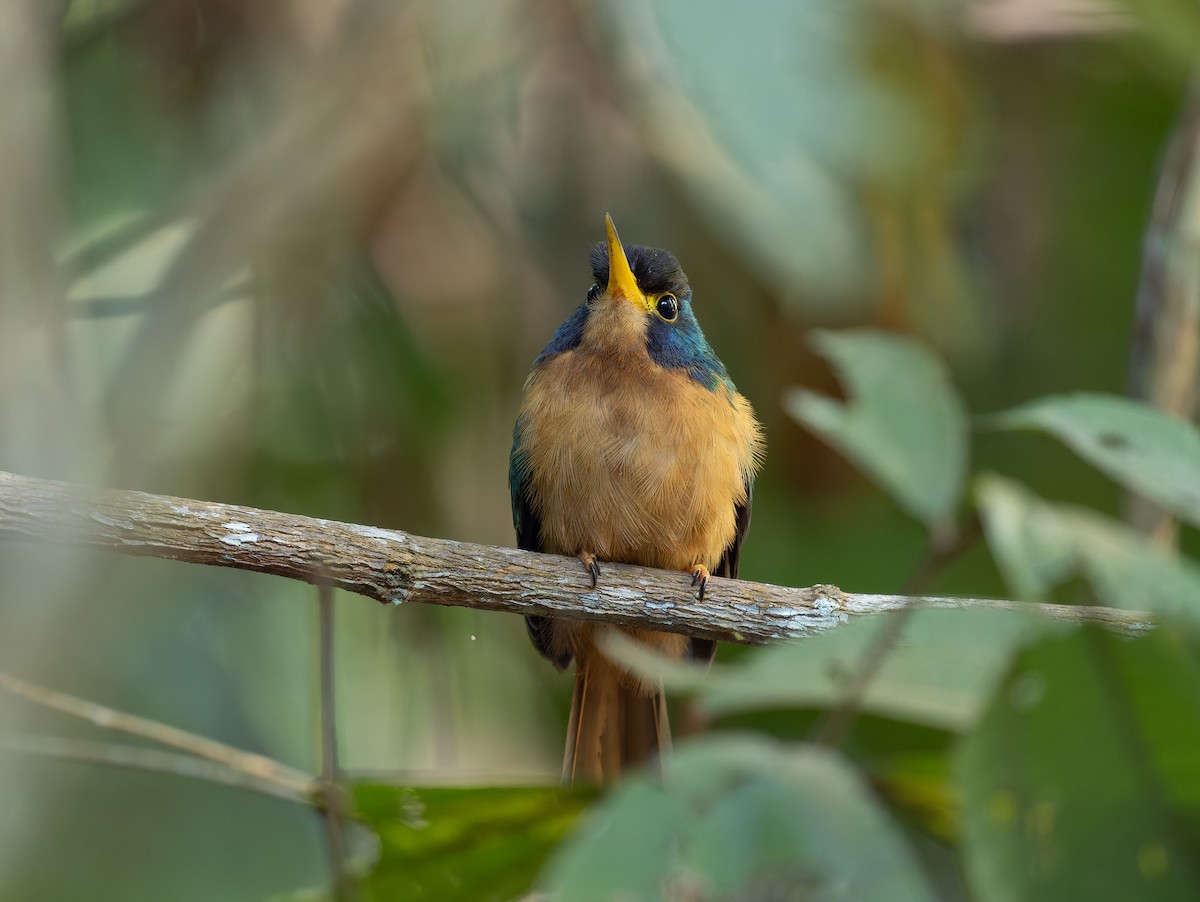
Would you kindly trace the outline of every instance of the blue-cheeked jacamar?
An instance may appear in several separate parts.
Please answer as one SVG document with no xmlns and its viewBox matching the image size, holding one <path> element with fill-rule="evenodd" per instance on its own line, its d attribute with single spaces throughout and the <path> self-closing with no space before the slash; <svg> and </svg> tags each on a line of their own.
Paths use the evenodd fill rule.
<svg viewBox="0 0 1200 902">
<path fill-rule="evenodd" d="M 585 300 L 565 321 L 532 365 L 516 425 L 510 464 L 510 483 L 518 545 L 523 549 L 578 556 L 595 584 L 604 560 L 689 572 L 702 600 L 709 575 L 737 577 L 741 544 L 750 520 L 752 483 L 764 448 L 760 426 L 707 341 L 692 311 L 692 293 L 678 261 L 667 251 L 635 245 L 623 248 L 610 217 L 606 219 L 607 242 L 598 244 L 590 255 L 594 282 Z M 611 781 L 625 768 L 665 748 L 670 740 L 662 689 L 634 675 L 607 657 L 595 644 L 598 625 L 532 616 L 526 618 L 529 634 L 539 651 L 561 669 L 576 661 L 576 674 L 564 763 L 564 781 Z M 669 633 L 627 630 L 634 638 L 673 658 L 712 659 L 715 643 Z"/>
</svg>

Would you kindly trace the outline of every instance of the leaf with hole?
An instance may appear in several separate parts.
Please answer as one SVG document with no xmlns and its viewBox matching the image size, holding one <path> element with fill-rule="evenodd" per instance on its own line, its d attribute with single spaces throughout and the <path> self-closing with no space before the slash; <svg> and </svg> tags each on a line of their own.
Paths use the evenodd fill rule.
<svg viewBox="0 0 1200 902">
<path fill-rule="evenodd" d="M 1078 394 L 1044 398 L 992 418 L 992 422 L 1001 428 L 1040 430 L 1053 435 L 1090 463 L 1124 486 L 1141 494 L 1196 526 L 1200 526 L 1200 432 L 1191 424 L 1169 416 L 1144 404 L 1118 397 L 1094 394 Z"/>
</svg>

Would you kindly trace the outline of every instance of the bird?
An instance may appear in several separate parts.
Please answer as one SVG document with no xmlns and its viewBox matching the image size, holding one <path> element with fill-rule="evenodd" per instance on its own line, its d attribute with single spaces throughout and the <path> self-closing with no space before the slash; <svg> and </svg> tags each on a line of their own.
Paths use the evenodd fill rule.
<svg viewBox="0 0 1200 902">
<path fill-rule="evenodd" d="M 593 285 L 536 358 L 524 385 L 510 452 L 509 479 L 517 543 L 521 549 L 578 557 L 594 588 L 602 578 L 603 562 L 616 562 L 682 571 L 703 601 L 711 575 L 737 578 L 742 545 L 751 520 L 752 488 L 766 449 L 761 426 L 703 333 L 692 308 L 692 290 L 678 261 L 669 251 L 638 245 L 623 246 L 611 217 L 606 215 L 606 240 L 594 245 L 590 257 Z M 562 671 L 576 662 L 563 768 L 563 783 L 608 783 L 670 749 L 670 731 L 662 687 L 624 668 L 603 652 L 602 625 L 530 615 L 524 619 L 535 649 Z M 670 659 L 710 662 L 715 652 L 715 640 L 624 627 L 620 631 Z"/>
</svg>

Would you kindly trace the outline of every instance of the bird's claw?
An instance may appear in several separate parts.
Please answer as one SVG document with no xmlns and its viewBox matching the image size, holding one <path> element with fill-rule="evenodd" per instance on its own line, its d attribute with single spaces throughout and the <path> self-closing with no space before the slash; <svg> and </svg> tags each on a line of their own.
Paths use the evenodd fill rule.
<svg viewBox="0 0 1200 902">
<path fill-rule="evenodd" d="M 699 585 L 698 600 L 703 601 L 707 585 L 710 575 L 706 567 L 701 564 L 696 564 L 688 569 L 692 574 L 691 586 L 695 587 Z"/>
<path fill-rule="evenodd" d="M 593 553 L 585 552 L 578 555 L 585 569 L 590 574 L 593 589 L 597 586 L 601 571 L 599 561 Z"/>
</svg>

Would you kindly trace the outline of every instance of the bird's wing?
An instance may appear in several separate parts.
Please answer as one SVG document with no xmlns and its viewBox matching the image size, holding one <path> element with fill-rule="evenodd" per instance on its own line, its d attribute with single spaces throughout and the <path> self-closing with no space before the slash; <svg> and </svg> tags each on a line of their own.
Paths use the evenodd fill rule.
<svg viewBox="0 0 1200 902">
<path fill-rule="evenodd" d="M 739 573 L 740 551 L 751 520 L 752 506 L 752 486 L 748 484 L 745 502 L 735 507 L 735 534 L 724 551 L 720 560 L 711 575 L 737 579 Z M 716 641 L 711 639 L 693 638 L 689 640 L 688 655 L 692 659 L 706 664 L 712 662 L 716 649 Z"/>
<path fill-rule="evenodd" d="M 514 433 L 514 441 L 510 459 L 509 479 L 514 527 L 516 532 L 518 547 L 523 550 L 538 552 L 543 552 L 540 530 L 540 520 L 530 501 L 529 476 L 525 457 L 520 445 L 521 421 L 518 420 Z M 553 623 L 551 619 L 543 616 L 527 615 L 524 619 L 531 640 L 537 650 L 561 671 L 571 663 L 571 655 L 553 652 L 551 638 Z"/>
<path fill-rule="evenodd" d="M 712 575 L 736 579 L 739 575 L 740 551 L 751 520 L 752 506 L 752 499 L 750 490 L 748 486 L 746 501 L 735 508 L 735 534 L 723 553 L 722 557 Z"/>
</svg>

